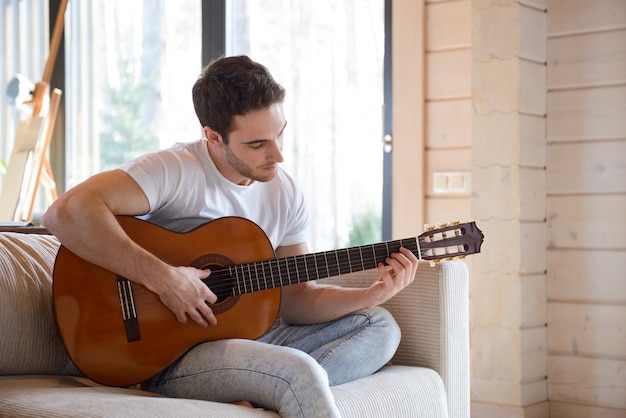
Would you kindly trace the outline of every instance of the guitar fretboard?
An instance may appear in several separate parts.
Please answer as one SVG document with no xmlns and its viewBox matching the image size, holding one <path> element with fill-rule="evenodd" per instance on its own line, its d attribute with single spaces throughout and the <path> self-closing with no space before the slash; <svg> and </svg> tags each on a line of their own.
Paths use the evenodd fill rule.
<svg viewBox="0 0 626 418">
<path fill-rule="evenodd" d="M 398 252 L 400 247 L 405 247 L 415 254 L 419 258 L 421 258 L 419 242 L 417 238 L 404 239 L 362 246 L 295 256 L 277 259 L 230 266 L 214 270 L 206 281 L 210 282 L 211 289 L 219 297 L 234 296 L 264 290 L 356 272 L 375 268 L 379 263 L 384 261 L 391 253 Z"/>
</svg>

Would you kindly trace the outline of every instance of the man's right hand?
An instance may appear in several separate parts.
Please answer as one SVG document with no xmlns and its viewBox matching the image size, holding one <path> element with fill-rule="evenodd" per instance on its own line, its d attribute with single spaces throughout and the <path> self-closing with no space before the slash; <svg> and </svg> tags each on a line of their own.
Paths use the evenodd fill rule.
<svg viewBox="0 0 626 418">
<path fill-rule="evenodd" d="M 217 297 L 202 280 L 206 278 L 210 275 L 210 271 L 181 266 L 182 267 L 171 267 L 169 277 L 150 282 L 154 286 L 151 290 L 157 294 L 161 300 L 175 315 L 180 323 L 187 323 L 189 318 L 199 325 L 204 327 L 217 324 L 217 320 L 213 312 L 208 303 L 216 303 Z"/>
</svg>

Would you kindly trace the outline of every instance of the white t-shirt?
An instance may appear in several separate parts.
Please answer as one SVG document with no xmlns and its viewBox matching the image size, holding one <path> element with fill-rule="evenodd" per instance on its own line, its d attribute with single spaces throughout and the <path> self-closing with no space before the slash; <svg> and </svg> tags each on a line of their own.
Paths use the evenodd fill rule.
<svg viewBox="0 0 626 418">
<path fill-rule="evenodd" d="M 150 211 L 141 218 L 177 232 L 185 232 L 211 220 L 228 216 L 236 216 L 245 218 L 254 222 L 266 233 L 274 249 L 278 247 L 307 242 L 308 215 L 303 195 L 290 176 L 280 168 L 272 182 L 255 182 L 247 186 L 238 185 L 225 178 L 218 170 L 208 152 L 206 140 L 199 140 L 191 143 L 179 143 L 168 149 L 148 154 L 128 162 L 120 168 L 131 176 L 143 190 L 149 201 Z"/>
</svg>

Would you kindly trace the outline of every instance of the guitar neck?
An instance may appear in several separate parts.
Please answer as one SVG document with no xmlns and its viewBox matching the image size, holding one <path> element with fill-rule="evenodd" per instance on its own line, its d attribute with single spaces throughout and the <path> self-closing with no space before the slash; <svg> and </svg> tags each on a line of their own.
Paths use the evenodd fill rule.
<svg viewBox="0 0 626 418">
<path fill-rule="evenodd" d="M 432 228 L 416 237 L 348 248 L 230 266 L 214 269 L 206 282 L 219 298 L 244 294 L 366 270 L 374 268 L 391 254 L 399 251 L 400 247 L 408 248 L 419 260 L 439 260 L 460 257 L 479 252 L 484 236 L 474 222 L 462 224 L 458 223 L 446 224 L 437 228 Z"/>
<path fill-rule="evenodd" d="M 404 239 L 343 249 L 315 253 L 224 267 L 223 269 L 212 270 L 210 278 L 211 288 L 216 294 L 224 296 L 234 296 L 279 287 L 372 269 L 385 260 L 391 253 L 398 252 L 400 247 L 404 247 L 408 249 L 421 259 L 419 242 L 417 238 Z"/>
</svg>

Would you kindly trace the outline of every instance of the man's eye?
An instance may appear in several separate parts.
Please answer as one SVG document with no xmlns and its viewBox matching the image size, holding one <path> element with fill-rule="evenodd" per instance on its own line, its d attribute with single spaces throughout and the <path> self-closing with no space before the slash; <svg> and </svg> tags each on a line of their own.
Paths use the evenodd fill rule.
<svg viewBox="0 0 626 418">
<path fill-rule="evenodd" d="M 254 143 L 249 145 L 251 149 L 256 150 L 257 150 L 263 147 L 264 143 L 260 142 L 262 143 Z"/>
</svg>

